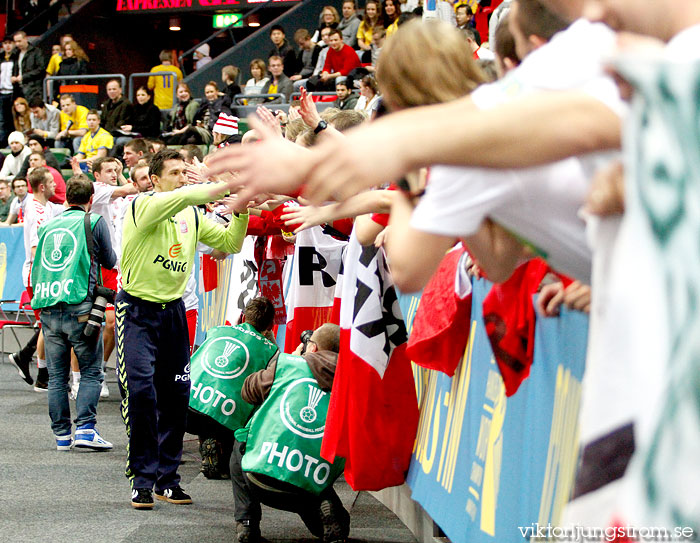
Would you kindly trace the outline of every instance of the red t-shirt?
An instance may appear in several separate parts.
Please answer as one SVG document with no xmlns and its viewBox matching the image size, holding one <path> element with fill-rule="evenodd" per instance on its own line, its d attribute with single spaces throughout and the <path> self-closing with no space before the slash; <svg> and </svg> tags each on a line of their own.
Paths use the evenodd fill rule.
<svg viewBox="0 0 700 543">
<path fill-rule="evenodd" d="M 329 73 L 334 73 L 339 72 L 343 76 L 347 76 L 349 72 L 355 68 L 362 67 L 357 53 L 349 46 L 345 44 L 339 52 L 329 47 L 329 48 L 323 70 Z"/>
</svg>

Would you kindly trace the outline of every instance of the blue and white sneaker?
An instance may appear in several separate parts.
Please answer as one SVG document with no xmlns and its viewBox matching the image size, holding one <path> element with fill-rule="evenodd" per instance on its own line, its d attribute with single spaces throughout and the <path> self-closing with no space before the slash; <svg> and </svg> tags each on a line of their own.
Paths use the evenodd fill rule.
<svg viewBox="0 0 700 543">
<path fill-rule="evenodd" d="M 80 426 L 76 429 L 74 446 L 80 448 L 87 448 L 95 450 L 106 450 L 114 448 L 112 444 L 101 437 L 95 428 L 94 422 Z"/>
<path fill-rule="evenodd" d="M 71 434 L 66 435 L 62 436 L 55 435 L 56 443 L 58 451 L 68 451 L 72 449 L 74 444 L 73 438 Z"/>
</svg>

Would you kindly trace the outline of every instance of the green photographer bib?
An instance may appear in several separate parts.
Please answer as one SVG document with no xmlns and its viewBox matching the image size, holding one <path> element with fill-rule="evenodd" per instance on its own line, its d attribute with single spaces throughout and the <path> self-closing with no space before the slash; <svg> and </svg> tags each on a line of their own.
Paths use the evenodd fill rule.
<svg viewBox="0 0 700 543">
<path fill-rule="evenodd" d="M 331 465 L 321 457 L 320 452 L 330 397 L 330 393 L 321 389 L 303 357 L 283 354 L 278 359 L 274 381 L 269 396 L 254 415 L 249 424 L 246 452 L 242 460 L 243 471 L 263 474 L 306 490 L 318 495 L 335 481 L 344 469 L 344 459 L 339 458 Z"/>
<path fill-rule="evenodd" d="M 87 299 L 91 258 L 88 252 L 84 222 L 85 212 L 78 210 L 68 210 L 39 227 L 39 238 L 31 273 L 31 284 L 33 288 L 32 308 L 38 309 L 52 306 L 62 302 L 68 304 L 78 304 Z M 101 216 L 90 214 L 90 228 L 94 228 Z"/>
<path fill-rule="evenodd" d="M 265 338 L 247 323 L 235 326 L 221 326 L 210 329 L 207 334 L 207 339 L 191 358 L 190 375 L 191 382 L 189 407 L 212 418 L 224 426 L 234 431 L 246 425 L 254 407 L 241 399 L 241 390 L 246 377 L 252 373 L 264 369 L 278 350 L 277 346 Z"/>
</svg>

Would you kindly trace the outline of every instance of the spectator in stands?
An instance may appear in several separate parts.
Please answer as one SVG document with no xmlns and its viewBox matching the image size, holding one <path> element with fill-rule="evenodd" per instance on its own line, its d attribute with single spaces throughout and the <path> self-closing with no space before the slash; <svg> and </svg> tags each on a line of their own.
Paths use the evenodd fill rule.
<svg viewBox="0 0 700 543">
<path fill-rule="evenodd" d="M 202 68 L 212 61 L 212 58 L 209 56 L 210 52 L 210 47 L 207 43 L 199 45 L 194 53 L 193 57 L 195 62 L 195 70 L 198 70 Z"/>
<path fill-rule="evenodd" d="M 351 89 L 348 88 L 345 78 L 338 78 L 336 81 L 336 91 L 337 99 L 333 103 L 332 107 L 338 108 L 340 110 L 354 110 L 359 98 L 357 95 L 352 94 Z"/>
<path fill-rule="evenodd" d="M 124 132 L 129 133 L 133 136 L 139 135 L 145 137 L 158 137 L 161 132 L 161 112 L 155 105 L 153 99 L 153 93 L 145 86 L 140 86 L 136 92 L 136 102 L 133 106 L 132 113 L 131 122 L 123 124 L 119 128 Z"/>
<path fill-rule="evenodd" d="M 400 4 L 398 0 L 383 0 L 382 4 L 383 18 L 383 26 L 386 31 L 386 38 L 391 37 L 398 28 L 398 22 L 400 14 Z"/>
<path fill-rule="evenodd" d="M 261 59 L 254 59 L 250 64 L 250 70 L 252 77 L 247 82 L 243 94 L 250 95 L 262 94 L 262 89 L 266 87 L 269 81 L 267 74 L 267 67 L 265 62 Z M 248 99 L 248 104 L 251 105 L 262 103 L 262 100 Z"/>
<path fill-rule="evenodd" d="M 177 106 L 172 110 L 170 122 L 171 126 L 171 132 L 165 135 L 167 144 L 180 145 L 188 143 L 202 143 L 211 141 L 211 136 L 206 129 L 196 126 L 195 117 L 200 107 L 197 101 L 192 99 L 189 87 L 186 83 L 182 82 L 178 85 L 177 92 L 178 102 Z"/>
<path fill-rule="evenodd" d="M 49 61 L 48 65 L 46 69 L 46 74 L 49 76 L 56 75 L 63 58 L 62 55 L 65 44 L 69 41 L 73 40 L 72 34 L 66 34 L 60 37 L 60 43 L 52 47 L 52 55 Z"/>
<path fill-rule="evenodd" d="M 27 100 L 31 100 L 36 96 L 41 96 L 42 91 L 41 87 L 45 72 L 45 64 L 43 56 L 39 49 L 29 44 L 25 31 L 19 31 L 14 34 L 13 39 L 18 52 L 17 61 L 13 68 L 13 74 L 11 82 L 19 85 L 22 94 Z"/>
<path fill-rule="evenodd" d="M 103 128 L 113 136 L 118 136 L 117 131 L 124 125 L 130 125 L 133 120 L 133 106 L 129 100 L 124 97 L 120 81 L 116 79 L 112 79 L 107 82 L 106 91 L 109 99 L 101 105 L 101 124 Z"/>
<path fill-rule="evenodd" d="M 12 204 L 16 197 L 12 194 L 7 180 L 0 180 L 0 220 L 3 224 L 7 221 L 10 211 Z"/>
<path fill-rule="evenodd" d="M 37 136 L 31 136 L 28 140 L 27 145 L 32 153 L 40 153 L 44 158 L 44 163 L 56 170 L 60 170 L 60 166 L 58 161 L 51 151 L 47 148 L 44 147 L 43 141 Z M 28 155 L 23 164 L 17 176 L 26 177 L 30 166 L 30 161 L 31 155 Z"/>
<path fill-rule="evenodd" d="M 232 104 L 234 96 L 242 93 L 239 85 L 237 81 L 241 71 L 236 66 L 230 65 L 222 67 L 221 77 L 225 87 L 223 92 L 228 98 Z"/>
<path fill-rule="evenodd" d="M 357 35 L 357 44 L 362 51 L 369 51 L 371 47 L 372 37 L 374 28 L 382 23 L 382 16 L 380 4 L 377 0 L 367 0 L 365 7 L 365 11 L 363 19 L 358 28 Z"/>
<path fill-rule="evenodd" d="M 14 130 L 12 118 L 12 99 L 14 90 L 12 76 L 15 63 L 15 57 L 13 53 L 14 43 L 10 38 L 6 37 L 3 41 L 2 46 L 2 55 L 0 59 L 0 146 L 4 147 L 7 135 Z"/>
<path fill-rule="evenodd" d="M 478 32 L 474 29 L 470 28 L 466 28 L 461 30 L 464 33 L 472 52 L 473 57 L 476 61 L 480 59 L 487 60 L 495 60 L 495 56 L 492 51 L 481 46 L 481 39 Z"/>
<path fill-rule="evenodd" d="M 329 37 L 330 44 L 323 70 L 320 76 L 310 78 L 308 82 L 308 88 L 311 90 L 333 90 L 336 78 L 342 76 L 347 76 L 352 70 L 361 66 L 358 56 L 352 48 L 344 44 L 342 40 L 342 34 L 337 30 L 332 30 Z"/>
<path fill-rule="evenodd" d="M 33 151 L 27 158 L 29 167 L 27 171 L 27 175 L 31 174 L 32 171 L 38 168 L 46 168 L 51 174 L 54 180 L 56 186 L 55 187 L 54 193 L 48 200 L 61 205 L 66 200 L 66 184 L 60 172 L 56 169 L 50 166 L 48 166 L 44 152 L 42 151 Z"/>
<path fill-rule="evenodd" d="M 381 50 L 385 42 L 387 37 L 387 33 L 385 29 L 381 27 L 376 27 L 373 32 L 371 50 L 370 61 L 371 59 L 371 65 L 366 67 L 367 70 L 373 72 L 375 71 Z"/>
<path fill-rule="evenodd" d="M 31 128 L 31 117 L 27 100 L 23 97 L 19 97 L 14 100 L 12 112 L 13 120 L 15 130 L 23 133 L 28 132 Z"/>
<path fill-rule="evenodd" d="M 313 42 L 308 30 L 302 28 L 296 31 L 294 35 L 294 40 L 299 48 L 299 51 L 296 62 L 299 72 L 289 78 L 294 82 L 294 90 L 298 89 L 303 83 L 301 82 L 307 79 L 312 75 L 316 65 L 320 51 L 320 48 Z"/>
<path fill-rule="evenodd" d="M 201 149 L 198 145 L 191 144 L 187 144 L 182 147 L 179 151 L 184 161 L 188 164 L 193 164 L 195 158 L 201 162 L 204 160 L 204 155 Z"/>
<path fill-rule="evenodd" d="M 331 6 L 325 6 L 322 10 L 320 18 L 320 25 L 314 33 L 311 41 L 317 42 L 320 38 L 320 31 L 324 28 L 336 29 L 340 21 L 339 15 L 335 7 Z"/>
<path fill-rule="evenodd" d="M 89 58 L 82 48 L 73 40 L 68 40 L 63 47 L 63 57 L 57 73 L 58 76 L 75 75 L 83 75 L 88 73 L 88 68 Z M 63 85 L 69 83 L 69 81 L 63 81 Z M 80 81 L 76 78 L 75 82 Z"/>
<path fill-rule="evenodd" d="M 218 87 L 215 81 L 209 81 L 205 86 L 205 99 L 202 103 L 195 117 L 195 122 L 207 130 L 211 134 L 221 112 L 231 115 L 230 102 L 227 96 L 220 96 Z"/>
<path fill-rule="evenodd" d="M 162 139 L 146 138 L 145 141 L 148 147 L 148 152 L 151 154 L 155 154 L 159 151 L 167 147 L 167 143 Z"/>
<path fill-rule="evenodd" d="M 172 91 L 173 87 L 176 83 L 173 79 L 173 75 L 165 75 L 161 76 L 152 76 L 148 78 L 147 87 L 154 90 L 154 103 L 160 110 L 173 108 L 173 95 Z M 172 64 L 173 58 L 173 53 L 168 50 L 162 50 L 159 55 L 161 64 L 154 67 L 150 70 L 151 73 L 168 72 L 174 72 L 179 83 L 183 80 L 183 75 L 180 69 Z"/>
<path fill-rule="evenodd" d="M 329 50 L 330 36 L 332 29 L 328 28 L 321 29 L 321 43 L 316 45 L 320 52 L 312 75 L 318 77 L 322 73 L 326 58 Z M 299 87 L 306 85 L 307 80 L 301 83 Z M 297 84 L 295 82 L 295 89 L 297 88 Z"/>
<path fill-rule="evenodd" d="M 21 177 L 17 175 L 14 180 L 10 182 L 10 186 L 16 198 L 12 201 L 8 217 L 5 222 L 0 225 L 7 226 L 17 223 L 23 223 L 26 205 L 31 198 L 30 196 L 28 199 L 28 183 L 26 177 Z"/>
<path fill-rule="evenodd" d="M 60 131 L 56 136 L 55 146 L 62 148 L 71 148 L 73 152 L 77 152 L 83 136 L 86 134 L 88 129 L 87 120 L 88 109 L 83 106 L 77 105 L 72 94 L 62 94 L 60 101 L 61 112 L 60 117 Z M 70 142 L 72 137 L 72 143 Z"/>
<path fill-rule="evenodd" d="M 356 12 L 357 7 L 356 6 L 355 0 L 345 0 L 342 5 L 342 13 L 343 17 L 336 28 L 341 31 L 344 43 L 354 49 L 358 48 L 357 37 L 358 31 L 361 21 Z"/>
<path fill-rule="evenodd" d="M 46 104 L 41 99 L 35 98 L 29 104 L 31 115 L 31 126 L 30 135 L 34 135 L 42 138 L 49 147 L 53 146 L 56 137 L 60 129 L 60 110 L 52 105 Z"/>
<path fill-rule="evenodd" d="M 461 4 L 456 7 L 455 11 L 457 26 L 458 29 L 475 28 L 474 19 L 474 15 L 471 9 L 467 4 Z"/>
<path fill-rule="evenodd" d="M 293 48 L 286 39 L 283 27 L 279 25 L 273 25 L 270 31 L 270 36 L 273 46 L 268 55 L 268 58 L 275 56 L 281 57 L 284 66 L 285 74 L 288 78 L 296 72 L 296 55 Z"/>
<path fill-rule="evenodd" d="M 373 75 L 367 75 L 360 80 L 360 97 L 358 100 L 354 109 L 366 113 L 371 118 L 376 110 L 380 99 L 377 82 Z"/>
<path fill-rule="evenodd" d="M 88 131 L 83 137 L 76 157 L 79 163 L 84 164 L 91 164 L 94 159 L 107 156 L 114 145 L 114 139 L 110 133 L 100 126 L 100 116 L 98 110 L 90 110 L 87 116 Z"/>
<path fill-rule="evenodd" d="M 25 159 L 28 157 L 31 151 L 26 145 L 26 140 L 24 134 L 15 130 L 9 135 L 8 140 L 11 152 L 6 156 L 4 161 L 0 170 L 0 179 L 11 181 L 19 172 Z"/>
<path fill-rule="evenodd" d="M 123 162 L 127 168 L 132 168 L 145 156 L 149 154 L 148 146 L 143 138 L 135 138 L 130 141 L 124 146 L 123 157 Z"/>
<path fill-rule="evenodd" d="M 271 78 L 262 90 L 262 94 L 273 94 L 278 93 L 284 95 L 285 99 L 276 98 L 267 101 L 274 103 L 289 102 L 293 89 L 293 83 L 286 74 L 284 70 L 284 62 L 282 57 L 278 56 L 271 56 L 269 59 L 269 70 Z"/>
</svg>

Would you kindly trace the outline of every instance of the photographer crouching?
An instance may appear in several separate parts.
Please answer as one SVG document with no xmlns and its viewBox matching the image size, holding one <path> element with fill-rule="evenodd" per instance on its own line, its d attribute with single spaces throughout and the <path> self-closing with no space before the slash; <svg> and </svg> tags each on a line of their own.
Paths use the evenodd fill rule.
<svg viewBox="0 0 700 543">
<path fill-rule="evenodd" d="M 99 215 L 89 213 L 94 193 L 93 184 L 86 175 L 76 175 L 67 182 L 66 200 L 70 207 L 65 212 L 42 225 L 38 232 L 38 243 L 31 273 L 34 294 L 31 302 L 33 309 L 40 309 L 49 378 L 48 394 L 49 412 L 58 450 L 70 450 L 73 446 L 99 450 L 112 449 L 112 444 L 102 438 L 95 428 L 97 406 L 101 390 L 103 349 L 99 302 L 93 306 L 96 297 L 114 295 L 98 285 L 100 266 L 111 269 L 115 266 L 116 259 L 105 220 Z M 68 400 L 71 348 L 75 350 L 81 373 L 81 384 L 76 401 L 77 416 L 75 438 L 72 434 L 71 414 Z"/>
</svg>

